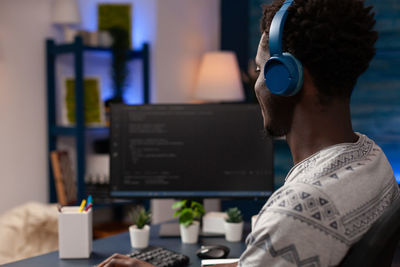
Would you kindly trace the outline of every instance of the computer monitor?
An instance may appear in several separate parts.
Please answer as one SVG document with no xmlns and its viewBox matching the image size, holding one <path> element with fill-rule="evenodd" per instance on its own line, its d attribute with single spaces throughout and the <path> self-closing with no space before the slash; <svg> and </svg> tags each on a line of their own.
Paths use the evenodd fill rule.
<svg viewBox="0 0 400 267">
<path fill-rule="evenodd" d="M 274 188 L 273 181 L 273 147 L 272 140 L 262 135 L 263 123 L 259 104 L 156 104 L 154 105 L 111 105 L 110 144 L 111 163 L 110 180 L 110 193 L 112 197 L 126 198 L 136 198 L 140 197 L 153 198 L 195 198 L 228 197 L 241 198 L 270 196 Z"/>
</svg>

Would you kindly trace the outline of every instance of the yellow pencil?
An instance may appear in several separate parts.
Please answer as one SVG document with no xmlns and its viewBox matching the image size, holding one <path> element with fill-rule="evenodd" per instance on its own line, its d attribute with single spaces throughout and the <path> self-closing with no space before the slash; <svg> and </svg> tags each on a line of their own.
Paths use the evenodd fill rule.
<svg viewBox="0 0 400 267">
<path fill-rule="evenodd" d="M 83 212 L 86 202 L 86 201 L 87 200 L 83 199 L 80 206 L 79 212 Z"/>
</svg>

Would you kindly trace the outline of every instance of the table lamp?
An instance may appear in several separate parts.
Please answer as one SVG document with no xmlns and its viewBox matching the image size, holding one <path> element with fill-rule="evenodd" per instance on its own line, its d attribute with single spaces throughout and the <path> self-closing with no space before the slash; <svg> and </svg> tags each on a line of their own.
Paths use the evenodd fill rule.
<svg viewBox="0 0 400 267">
<path fill-rule="evenodd" d="M 62 26 L 64 33 L 64 42 L 72 42 L 74 38 L 78 31 L 72 27 L 80 23 L 80 15 L 78 7 L 76 0 L 55 0 L 53 3 L 52 16 L 52 20 L 53 24 Z"/>
<path fill-rule="evenodd" d="M 200 69 L 194 93 L 194 98 L 197 100 L 201 100 L 209 102 L 229 102 L 244 101 L 244 91 L 240 76 L 240 71 L 235 53 L 230 51 L 218 51 L 216 52 L 208 52 L 204 54 L 201 62 Z"/>
</svg>

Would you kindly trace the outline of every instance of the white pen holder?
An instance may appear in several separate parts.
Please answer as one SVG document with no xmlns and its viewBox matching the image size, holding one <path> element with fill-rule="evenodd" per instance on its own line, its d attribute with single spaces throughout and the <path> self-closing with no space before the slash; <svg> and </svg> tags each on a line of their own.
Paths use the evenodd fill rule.
<svg viewBox="0 0 400 267">
<path fill-rule="evenodd" d="M 62 208 L 58 216 L 59 242 L 59 258 L 63 259 L 82 258 L 89 258 L 92 251 L 92 241 L 93 237 L 92 226 L 92 207 L 86 212 L 79 212 L 79 206 L 73 206 L 69 207 L 67 206 Z"/>
</svg>

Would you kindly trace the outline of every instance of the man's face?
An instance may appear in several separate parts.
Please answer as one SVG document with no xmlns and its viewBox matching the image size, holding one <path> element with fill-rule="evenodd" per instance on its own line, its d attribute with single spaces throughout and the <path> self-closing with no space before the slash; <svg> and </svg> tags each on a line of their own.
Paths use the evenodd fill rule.
<svg viewBox="0 0 400 267">
<path fill-rule="evenodd" d="M 278 137 L 287 135 L 290 132 L 293 116 L 294 107 L 299 98 L 295 96 L 291 97 L 285 97 L 272 94 L 266 87 L 264 75 L 264 65 L 270 56 L 267 47 L 267 41 L 266 34 L 263 32 L 258 48 L 256 59 L 257 70 L 259 74 L 258 78 L 255 84 L 255 92 L 259 103 L 261 107 L 262 113 L 264 120 L 264 127 L 267 135 L 274 137 Z"/>
</svg>

